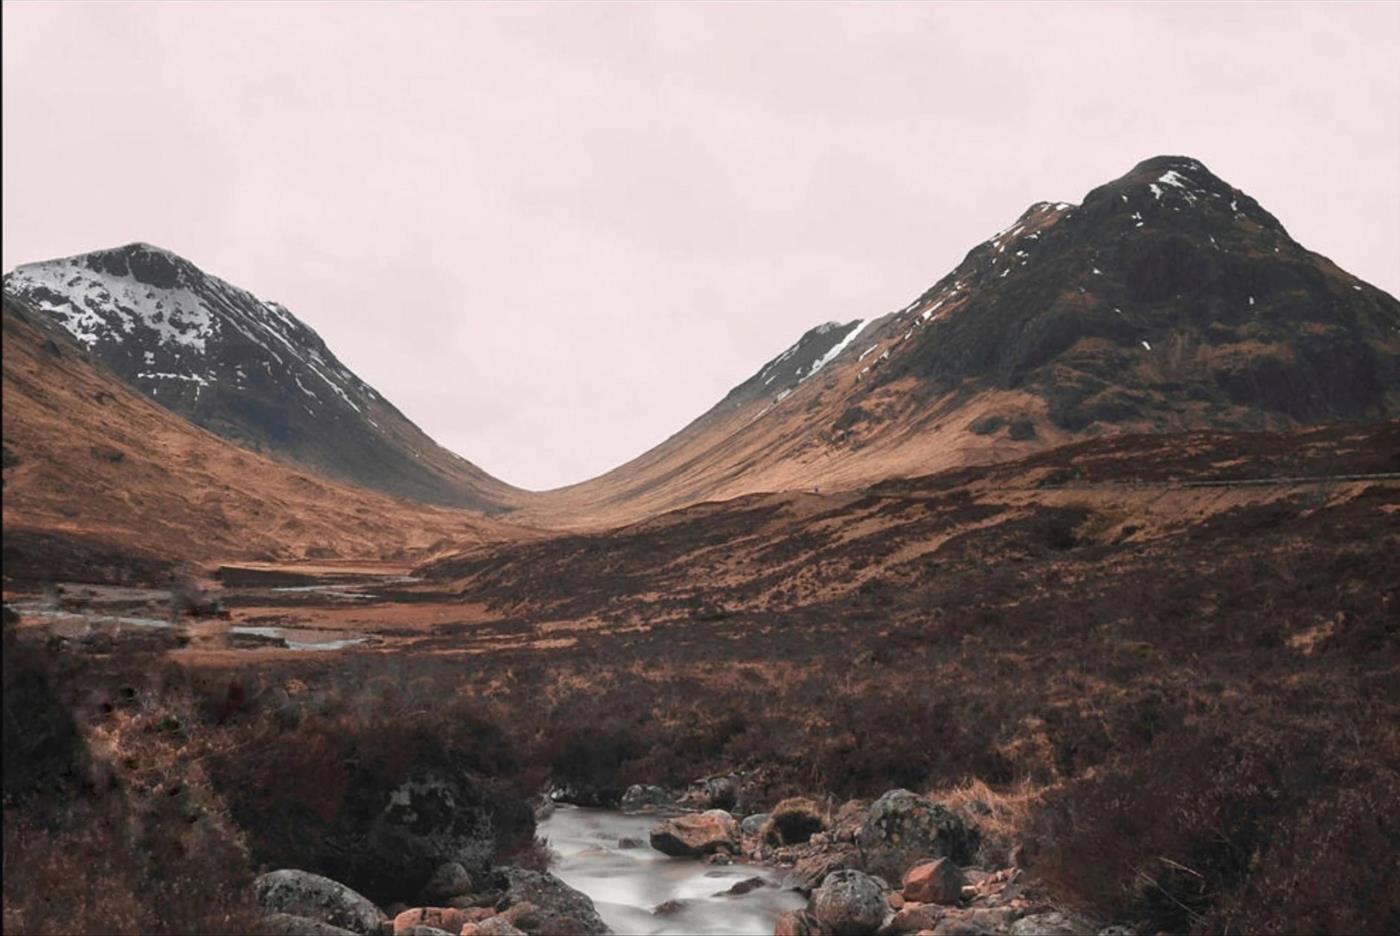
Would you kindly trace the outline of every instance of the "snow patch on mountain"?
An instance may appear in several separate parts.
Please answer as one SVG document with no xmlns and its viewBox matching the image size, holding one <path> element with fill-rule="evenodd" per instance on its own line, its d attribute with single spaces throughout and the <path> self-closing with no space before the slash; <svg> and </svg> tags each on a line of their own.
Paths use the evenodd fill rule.
<svg viewBox="0 0 1400 936">
<path fill-rule="evenodd" d="M 832 361 L 853 342 L 869 323 L 868 320 L 861 320 L 835 345 L 824 355 L 813 363 L 803 379 L 810 378 Z"/>
<path fill-rule="evenodd" d="M 243 364 L 261 365 L 269 380 L 322 404 L 335 398 L 360 415 L 376 395 L 336 360 L 319 336 L 278 302 L 266 301 L 203 271 L 173 253 L 145 244 L 134 245 L 18 267 L 4 278 L 6 294 L 49 316 L 86 348 L 127 373 L 155 393 L 154 382 L 180 380 L 202 387 L 218 384 L 241 390 L 248 386 Z M 322 383 L 335 397 L 325 397 L 311 389 Z"/>
</svg>

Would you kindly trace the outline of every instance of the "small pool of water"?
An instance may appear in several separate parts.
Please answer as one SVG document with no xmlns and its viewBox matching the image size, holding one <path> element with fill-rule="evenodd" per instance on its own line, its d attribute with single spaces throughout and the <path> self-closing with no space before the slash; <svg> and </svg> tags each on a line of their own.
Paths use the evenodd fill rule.
<svg viewBox="0 0 1400 936">
<path fill-rule="evenodd" d="M 345 632 L 271 626 L 234 625 L 229 631 L 236 634 L 246 634 L 285 639 L 288 649 L 312 651 L 335 650 L 367 642 L 370 638 L 363 636 L 353 636 Z"/>
<path fill-rule="evenodd" d="M 775 918 L 783 912 L 805 906 L 806 900 L 798 893 L 782 888 L 782 872 L 752 864 L 711 865 L 699 860 L 671 858 L 649 847 L 648 832 L 664 815 L 652 813 L 631 814 L 618 811 L 561 806 L 539 825 L 539 833 L 561 857 L 551 871 L 566 883 L 588 895 L 609 927 L 619 934 L 752 934 L 766 936 L 772 933 Z M 722 894 L 735 884 L 757 876 L 767 884 L 741 895 Z M 625 838 L 640 840 L 640 847 L 622 848 L 618 843 Z M 670 912 L 656 913 L 654 909 L 671 901 L 677 905 Z"/>
<path fill-rule="evenodd" d="M 32 603 L 12 605 L 13 609 L 25 616 L 41 618 L 54 622 L 54 632 L 70 637 L 79 636 L 93 627 L 113 627 L 130 626 L 165 629 L 171 629 L 175 624 L 168 618 L 107 614 L 96 611 L 78 610 L 56 610 Z M 284 639 L 288 649 L 304 651 L 331 651 L 368 642 L 371 637 L 339 631 L 273 626 L 231 625 L 226 628 L 231 634 L 244 634 Z M 197 629 L 212 626 L 206 621 L 182 622 L 181 626 Z"/>
</svg>

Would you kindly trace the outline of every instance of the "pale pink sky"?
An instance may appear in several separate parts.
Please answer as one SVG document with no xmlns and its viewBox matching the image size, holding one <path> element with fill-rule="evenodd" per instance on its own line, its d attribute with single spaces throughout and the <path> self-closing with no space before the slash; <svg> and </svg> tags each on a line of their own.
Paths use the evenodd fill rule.
<svg viewBox="0 0 1400 936">
<path fill-rule="evenodd" d="M 194 4 L 112 2 L 3 5 L 3 267 L 142 239 L 168 248 L 265 298 L 280 300 L 319 331 L 341 358 L 441 442 L 508 481 L 535 488 L 585 479 L 632 457 L 684 425 L 816 322 L 872 317 L 903 305 L 1036 199 L 1071 200 L 1156 153 L 1189 154 L 1259 199 L 1303 243 L 1395 295 L 1400 290 L 1400 6 L 1394 3 L 1065 5 L 1048 4 Z"/>
</svg>

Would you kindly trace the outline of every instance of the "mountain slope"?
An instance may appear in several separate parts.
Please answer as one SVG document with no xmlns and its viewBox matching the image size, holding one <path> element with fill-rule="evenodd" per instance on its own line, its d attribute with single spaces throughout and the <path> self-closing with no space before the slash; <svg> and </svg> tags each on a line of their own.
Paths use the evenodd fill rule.
<svg viewBox="0 0 1400 936">
<path fill-rule="evenodd" d="M 318 336 L 279 305 L 263 302 L 166 252 L 142 244 L 19 268 L 5 278 L 5 298 L 75 339 L 142 393 L 227 439 L 362 486 L 428 502 L 465 506 L 536 525 L 577 528 L 620 523 L 701 501 L 765 491 L 845 488 L 962 465 L 1000 461 L 1082 438 L 1111 433 L 1197 429 L 1266 429 L 1400 414 L 1400 303 L 1296 243 L 1272 214 L 1192 158 L 1157 157 L 1087 194 L 1082 204 L 1036 203 L 1006 230 L 973 248 L 959 265 L 907 306 L 874 319 L 818 325 L 669 440 L 598 478 L 539 495 L 514 488 L 441 448 L 335 359 Z"/>
<path fill-rule="evenodd" d="M 76 344 L 39 330 L 24 314 L 6 305 L 3 315 L 4 528 L 6 563 L 39 564 L 55 577 L 76 563 L 89 564 L 99 555 L 119 568 L 144 565 L 155 559 L 203 562 L 236 559 L 405 559 L 428 555 L 436 545 L 506 540 L 532 534 L 471 512 L 424 505 L 338 484 L 240 448 L 201 429 L 136 393 L 111 373 L 89 361 Z M 67 577 L 83 579 L 90 569 Z"/>
<path fill-rule="evenodd" d="M 515 490 L 437 445 L 379 394 L 343 366 L 315 332 L 275 302 L 266 302 L 195 267 L 191 262 L 148 244 L 133 245 L 19 267 L 4 278 L 5 301 L 28 311 L 35 322 L 62 328 L 92 356 L 150 398 L 199 425 L 240 445 L 304 465 L 328 476 L 382 492 L 432 503 L 492 510 Z"/>
<path fill-rule="evenodd" d="M 698 501 L 767 490 L 843 488 L 960 465 L 1003 460 L 1084 437 L 1133 431 L 1282 428 L 1339 419 L 1379 418 L 1400 413 L 1400 303 L 1293 241 L 1275 217 L 1191 158 L 1158 156 L 1088 194 L 1081 205 L 1038 202 L 1009 227 L 971 250 L 962 263 L 906 307 L 877 319 L 816 328 L 669 441 L 600 478 L 546 494 L 526 507 L 522 517 L 573 517 L 578 525 L 631 519 Z"/>
</svg>

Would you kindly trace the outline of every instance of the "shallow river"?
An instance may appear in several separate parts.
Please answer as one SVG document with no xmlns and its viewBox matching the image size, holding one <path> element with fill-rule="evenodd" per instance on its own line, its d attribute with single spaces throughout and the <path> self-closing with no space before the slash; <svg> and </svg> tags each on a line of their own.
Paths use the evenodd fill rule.
<svg viewBox="0 0 1400 936">
<path fill-rule="evenodd" d="M 781 872 L 749 864 L 711 865 L 695 860 L 668 857 L 647 845 L 649 829 L 661 818 L 655 814 L 629 814 L 616 811 L 562 806 L 540 824 L 539 833 L 561 857 L 551 872 L 592 899 L 602 919 L 618 934 L 772 934 L 774 919 L 784 911 L 805 906 L 806 900 L 795 892 L 781 889 Z M 722 894 L 736 883 L 757 876 L 769 884 L 734 897 Z M 640 848 L 621 848 L 618 841 L 626 837 L 641 841 Z M 673 900 L 680 906 L 670 912 L 654 913 L 654 908 Z"/>
</svg>

